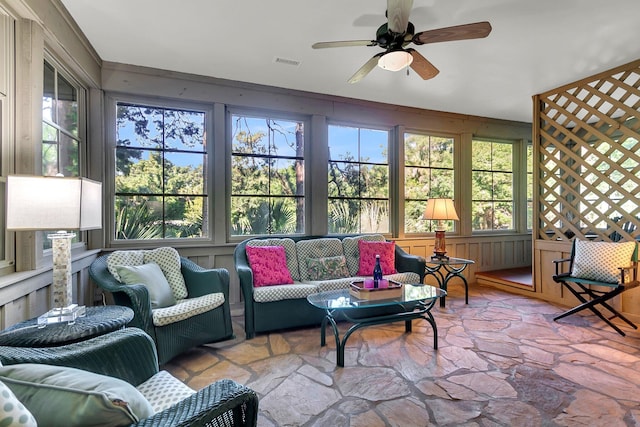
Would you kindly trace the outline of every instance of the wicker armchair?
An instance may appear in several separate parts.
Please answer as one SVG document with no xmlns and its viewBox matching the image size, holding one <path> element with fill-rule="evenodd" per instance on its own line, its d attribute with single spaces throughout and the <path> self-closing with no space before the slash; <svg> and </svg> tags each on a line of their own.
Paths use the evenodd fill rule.
<svg viewBox="0 0 640 427">
<path fill-rule="evenodd" d="M 224 294 L 224 304 L 212 310 L 162 326 L 154 326 L 151 303 L 147 289 L 143 284 L 126 285 L 118 281 L 109 271 L 107 265 L 108 256 L 104 255 L 96 259 L 89 268 L 90 275 L 99 287 L 111 293 L 116 304 L 132 308 L 135 316 L 129 326 L 137 327 L 143 330 L 153 338 L 157 348 L 159 363 L 164 364 L 183 351 L 199 345 L 221 341 L 234 338 L 229 303 L 229 272 L 225 269 L 205 269 L 185 258 L 181 258 L 181 271 L 186 284 L 189 298 L 199 297 L 207 294 L 219 292 Z"/>
<path fill-rule="evenodd" d="M 24 363 L 34 363 L 72 367 L 122 379 L 136 386 L 158 373 L 158 366 L 155 346 L 150 337 L 139 328 L 126 328 L 85 341 L 57 347 L 37 348 L 0 346 L 0 361 L 5 365 Z M 257 425 L 258 397 L 254 391 L 231 380 L 221 380 L 213 383 L 174 405 L 132 425 L 139 426 L 223 426 L 227 427 L 240 426 L 253 426 Z"/>
</svg>

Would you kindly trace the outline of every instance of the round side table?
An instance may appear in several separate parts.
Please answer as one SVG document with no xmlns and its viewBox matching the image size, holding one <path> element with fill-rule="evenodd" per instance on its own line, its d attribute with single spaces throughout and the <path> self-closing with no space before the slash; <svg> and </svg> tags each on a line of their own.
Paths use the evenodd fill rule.
<svg viewBox="0 0 640 427">
<path fill-rule="evenodd" d="M 63 345 L 81 341 L 123 328 L 134 318 L 133 310 L 128 307 L 112 305 L 104 306 L 87 307 L 85 316 L 77 318 L 72 325 L 65 322 L 49 324 L 43 327 L 37 324 L 37 318 L 30 319 L 11 326 L 0 333 L 0 345 L 4 346 L 25 347 L 49 347 Z"/>
</svg>

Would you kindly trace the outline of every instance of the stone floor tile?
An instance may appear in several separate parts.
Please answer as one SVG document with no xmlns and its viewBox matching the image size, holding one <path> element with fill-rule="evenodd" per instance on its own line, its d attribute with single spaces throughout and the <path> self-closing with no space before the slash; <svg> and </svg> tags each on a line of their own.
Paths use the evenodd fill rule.
<svg viewBox="0 0 640 427">
<path fill-rule="evenodd" d="M 451 400 L 468 401 L 482 401 L 486 400 L 486 397 L 480 396 L 475 391 L 464 386 L 459 384 L 453 383 L 445 379 L 435 379 L 435 384 L 445 391 Z"/>
<path fill-rule="evenodd" d="M 428 400 L 426 403 L 433 415 L 435 426 L 458 426 L 470 422 L 478 417 L 482 414 L 482 404 L 479 402 L 456 400 L 458 401 L 438 400 Z"/>
<path fill-rule="evenodd" d="M 519 350 L 521 351 L 524 360 L 530 362 L 546 366 L 552 366 L 555 361 L 555 355 L 552 353 L 540 348 L 526 345 L 522 345 Z"/>
<path fill-rule="evenodd" d="M 483 371 L 489 368 L 486 360 L 482 359 L 476 351 L 450 346 L 438 350 L 438 356 L 446 359 L 451 362 L 456 369 L 466 369 Z"/>
<path fill-rule="evenodd" d="M 323 386 L 302 375 L 295 373 L 288 377 L 277 387 L 261 398 L 264 414 L 275 422 L 279 426 L 300 426 L 329 408 L 342 398 L 340 393 L 333 388 Z"/>
<path fill-rule="evenodd" d="M 219 355 L 240 364 L 246 364 L 265 359 L 271 356 L 269 348 L 267 344 L 267 340 L 262 344 L 254 343 L 252 339 L 231 348 L 222 349 L 217 352 Z"/>
<path fill-rule="evenodd" d="M 304 364 L 300 367 L 297 372 L 321 384 L 329 387 L 333 385 L 333 381 L 332 377 L 326 374 L 321 372 L 316 368 L 312 366 Z"/>
<path fill-rule="evenodd" d="M 348 416 L 343 413 L 332 409 L 328 409 L 326 413 L 322 415 L 312 422 L 310 424 L 311 427 L 325 427 L 329 426 L 336 427 L 350 427 L 350 420 Z"/>
<path fill-rule="evenodd" d="M 359 367 L 355 367 L 347 369 L 343 369 L 334 373 L 334 380 L 337 387 L 344 396 L 356 397 L 372 401 L 391 400 L 402 396 L 406 396 L 410 394 L 411 390 L 407 381 L 398 375 L 393 369 L 374 367 L 367 368 Z"/>
<path fill-rule="evenodd" d="M 499 423 L 505 426 L 532 427 L 539 427 L 545 425 L 543 418 L 538 409 L 531 405 L 523 402 L 503 400 L 495 400 L 488 403 L 484 410 L 484 414 L 494 419 Z"/>
<path fill-rule="evenodd" d="M 503 340 L 499 341 L 484 341 L 482 340 L 477 342 L 477 350 L 482 352 L 496 354 L 505 357 L 518 358 L 520 360 L 521 352 L 517 343 L 515 342 L 509 342 L 505 343 Z"/>
<path fill-rule="evenodd" d="M 561 363 L 554 368 L 554 372 L 566 379 L 581 385 L 586 388 L 596 391 L 616 399 L 624 399 L 630 396 L 640 396 L 640 388 L 636 385 L 617 377 L 611 375 L 597 369 L 581 365 Z"/>
<path fill-rule="evenodd" d="M 411 397 L 398 399 L 382 402 L 376 406 L 377 412 L 387 421 L 388 425 L 395 427 L 423 427 L 429 424 L 429 413 L 423 403 Z"/>
<path fill-rule="evenodd" d="M 637 361 L 637 356 L 617 350 L 605 345 L 598 343 L 599 344 L 583 343 L 578 343 L 570 346 L 574 349 L 601 359 L 608 362 L 624 364 L 625 363 L 633 363 Z"/>
<path fill-rule="evenodd" d="M 441 387 L 432 380 L 434 379 L 428 379 L 430 380 L 420 381 L 415 383 L 415 385 L 425 396 L 430 397 L 435 397 L 443 399 L 449 399 L 451 398 L 447 392 Z"/>
<path fill-rule="evenodd" d="M 186 384 L 193 389 L 198 390 L 215 381 L 222 379 L 231 379 L 241 384 L 245 384 L 251 379 L 251 372 L 240 366 L 225 360 L 193 376 L 186 381 Z"/>
<path fill-rule="evenodd" d="M 385 422 L 375 411 L 371 410 L 361 414 L 353 415 L 350 418 L 350 427 L 383 427 L 387 426 Z"/>
<path fill-rule="evenodd" d="M 302 366 L 303 361 L 299 356 L 291 354 L 292 355 L 285 355 L 275 356 L 271 358 L 252 363 L 248 366 L 256 374 L 253 378 L 247 385 L 259 393 L 265 394 L 276 388 L 287 378 Z"/>
<path fill-rule="evenodd" d="M 628 424 L 623 420 L 626 411 L 614 400 L 595 392 L 587 390 L 578 390 L 575 395 L 575 400 L 565 409 L 564 413 L 558 416 L 554 421 L 561 425 L 576 426 L 590 426 L 623 427 Z"/>
<path fill-rule="evenodd" d="M 249 341 L 244 337 L 242 317 L 233 317 L 236 339 L 193 348 L 161 367 L 194 388 L 199 388 L 219 378 L 231 378 L 253 388 L 260 397 L 258 423 L 260 427 L 290 426 L 321 427 L 332 425 L 353 427 L 368 426 L 417 425 L 450 427 L 559 426 L 640 426 L 640 332 L 623 325 L 627 337 L 622 337 L 596 317 L 587 313 L 571 316 L 556 322 L 552 318 L 562 312 L 563 307 L 490 288 L 471 286 L 470 304 L 465 305 L 462 285 L 454 285 L 444 308 L 434 307 L 432 311 L 438 326 L 439 350 L 433 350 L 433 334 L 430 324 L 414 320 L 412 333 L 406 333 L 402 322 L 359 329 L 348 341 L 344 368 L 336 366 L 336 345 L 331 330 L 327 335 L 327 346 L 320 347 L 320 327 L 303 328 L 258 335 Z M 340 336 L 344 336 L 350 324 L 339 323 Z M 412 412 L 420 415 L 406 419 Z"/>
<path fill-rule="evenodd" d="M 273 334 L 269 336 L 269 347 L 273 355 L 277 355 L 286 354 L 291 351 L 290 345 L 288 343 L 281 334 Z"/>
<path fill-rule="evenodd" d="M 452 375 L 447 378 L 448 381 L 468 388 L 479 395 L 485 395 L 487 399 L 516 398 L 518 394 L 509 383 L 505 381 L 505 375 L 494 372 L 488 373 L 479 372 L 460 375 Z"/>
</svg>

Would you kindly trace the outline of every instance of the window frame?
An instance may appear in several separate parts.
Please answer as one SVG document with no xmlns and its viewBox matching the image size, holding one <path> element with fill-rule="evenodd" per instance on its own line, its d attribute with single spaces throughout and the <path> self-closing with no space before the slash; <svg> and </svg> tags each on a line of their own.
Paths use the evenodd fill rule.
<svg viewBox="0 0 640 427">
<path fill-rule="evenodd" d="M 60 75 L 71 85 L 76 89 L 77 95 L 77 134 L 76 138 L 78 145 L 77 159 L 78 163 L 77 169 L 78 177 L 86 177 L 88 170 L 88 161 L 87 157 L 88 143 L 88 95 L 89 91 L 87 86 L 82 83 L 54 54 L 45 49 L 43 56 L 43 80 L 44 78 L 45 64 L 49 64 L 54 70 L 54 77 Z M 47 236 L 51 232 L 43 231 L 39 231 L 36 240 L 36 246 L 42 248 L 43 259 L 52 257 L 52 250 Z M 68 230 L 76 235 L 73 239 L 72 244 L 72 252 L 87 248 L 88 235 L 88 231 Z M 70 137 L 71 132 L 64 128 L 53 120 L 46 122 L 43 113 L 41 119 L 42 126 L 48 125 L 54 128 L 59 132 Z M 40 155 L 42 160 L 44 139 L 44 135 L 41 134 L 40 149 Z M 36 174 L 43 175 L 43 164 L 41 159 Z M 43 109 L 44 91 L 44 85 L 41 100 L 40 109 L 41 113 Z M 60 137 L 56 143 L 58 147 L 58 153 L 59 155 Z M 56 99 L 58 99 L 57 83 L 56 85 Z M 58 78 L 53 78 L 56 83 Z"/>
<path fill-rule="evenodd" d="M 226 195 L 225 200 L 227 208 L 225 214 L 225 225 L 226 241 L 230 243 L 240 242 L 248 238 L 261 237 L 290 236 L 305 236 L 311 231 L 310 220 L 311 169 L 308 164 L 308 157 L 310 153 L 310 142 L 309 129 L 311 129 L 311 122 L 309 117 L 284 111 L 276 111 L 265 109 L 261 109 L 234 107 L 226 107 L 225 118 L 226 131 L 225 140 L 226 154 L 225 159 L 226 165 Z M 233 152 L 234 116 L 249 117 L 249 118 L 279 120 L 291 122 L 301 122 L 303 126 L 303 154 L 301 158 L 303 167 L 304 182 L 302 199 L 304 203 L 304 210 L 303 214 L 304 228 L 302 232 L 289 233 L 257 234 L 231 234 L 232 202 L 233 195 L 232 180 L 234 150 Z M 279 159 L 295 160 L 299 156 L 258 156 L 251 154 L 247 157 L 263 157 Z"/>
<path fill-rule="evenodd" d="M 522 140 L 512 140 L 500 138 L 473 136 L 471 142 L 469 171 L 471 180 L 469 194 L 470 212 L 469 224 L 472 235 L 510 234 L 517 233 L 521 222 L 520 218 L 526 215 L 526 193 L 521 195 L 520 184 L 524 179 L 526 185 L 526 165 L 522 165 Z M 473 197 L 473 173 L 478 170 L 473 168 L 473 145 L 476 141 L 511 145 L 511 167 L 509 172 L 512 177 L 511 192 L 512 196 L 511 201 L 512 219 L 510 228 L 498 229 L 473 229 L 473 206 L 476 201 Z M 488 172 L 493 173 L 506 173 L 505 171 L 495 170 L 493 168 Z M 519 199 L 523 201 L 523 204 L 519 203 Z M 522 206 L 524 212 L 518 207 Z M 491 201 L 494 202 L 493 194 Z M 526 228 L 526 218 L 524 227 Z M 519 165 L 525 166 L 524 169 Z M 526 159 L 526 153 L 523 154 Z M 521 174 L 517 171 L 523 171 Z"/>
<path fill-rule="evenodd" d="M 0 184 L 5 188 L 7 176 L 13 171 L 13 161 L 15 154 L 14 144 L 15 138 L 15 111 L 14 107 L 16 98 L 15 89 L 16 51 L 16 19 L 9 13 L 0 7 L 0 56 L 2 57 L 0 75 L 0 133 Z M 2 242 L 4 255 L 0 260 L 0 276 L 11 274 L 16 271 L 16 244 L 15 233 L 6 231 L 6 194 L 4 190 L 0 192 L 1 197 L 0 206 L 0 224 L 4 238 Z"/>
<path fill-rule="evenodd" d="M 437 195 L 434 197 L 447 197 L 453 199 L 457 209 L 459 212 L 458 201 L 460 197 L 457 183 L 461 174 L 460 169 L 460 152 L 459 135 L 451 134 L 443 132 L 436 132 L 428 130 L 410 129 L 405 129 L 400 133 L 399 142 L 402 147 L 401 155 L 399 159 L 399 166 L 402 171 L 401 178 L 398 183 L 402 200 L 402 230 L 405 237 L 422 238 L 432 236 L 435 232 L 434 228 L 436 221 L 431 221 L 430 230 L 422 232 L 411 232 L 407 231 L 406 222 L 406 204 L 408 200 L 419 201 L 423 199 L 408 199 L 406 196 L 406 168 L 412 166 L 407 166 L 406 161 L 406 135 L 410 134 L 414 135 L 438 138 L 451 139 L 453 149 L 452 158 L 453 165 L 450 169 L 453 174 L 451 186 L 451 195 Z M 460 234 L 460 222 L 464 220 L 460 215 L 460 221 L 449 221 L 447 232 L 453 235 Z M 426 169 L 438 169 L 443 170 L 449 168 L 433 168 L 430 166 L 417 166 Z M 432 196 L 429 195 L 423 200 L 426 208 L 426 201 Z"/>
<path fill-rule="evenodd" d="M 367 124 L 359 122 L 349 121 L 327 120 L 326 125 L 326 129 L 327 171 L 325 177 L 324 184 L 327 189 L 327 206 L 326 213 L 327 235 L 339 235 L 345 233 L 333 233 L 327 228 L 330 220 L 329 209 L 332 199 L 339 200 L 339 198 L 329 196 L 329 189 L 328 174 L 330 170 L 330 164 L 332 160 L 329 156 L 329 150 L 330 144 L 329 135 L 331 126 L 354 128 L 359 131 L 364 130 L 387 132 L 387 153 L 386 157 L 387 177 L 388 184 L 387 191 L 387 198 L 371 197 L 365 198 L 359 197 L 341 198 L 344 200 L 366 200 L 381 201 L 386 200 L 388 204 L 388 218 L 387 231 L 375 232 L 368 232 L 362 231 L 362 224 L 360 223 L 359 230 L 347 234 L 367 234 L 374 233 L 388 236 L 394 234 L 396 220 L 395 215 L 396 210 L 393 208 L 394 198 L 395 178 L 393 161 L 398 157 L 391 153 L 396 147 L 395 138 L 396 132 L 394 127 Z M 347 162 L 350 163 L 360 165 L 364 164 L 373 166 L 378 165 L 384 165 L 384 163 L 374 162 L 362 162 L 358 157 L 357 161 Z M 347 163 L 342 160 L 333 160 L 338 162 Z M 360 151 L 360 139 L 358 142 L 358 148 Z"/>
<path fill-rule="evenodd" d="M 215 238 L 214 217 L 214 197 L 216 192 L 212 178 L 215 173 L 214 154 L 214 126 L 213 122 L 214 112 L 211 104 L 202 103 L 116 93 L 106 93 L 105 98 L 105 178 L 103 185 L 106 196 L 103 220 L 106 246 L 115 248 L 132 246 L 146 248 L 156 247 L 160 244 L 176 247 L 190 247 L 207 246 L 213 244 Z M 116 194 L 115 187 L 117 135 L 117 107 L 119 103 L 172 110 L 182 110 L 203 112 L 205 116 L 206 154 L 206 166 L 207 172 L 204 177 L 204 184 L 206 188 L 207 226 L 209 233 L 207 237 L 180 238 L 134 239 L 116 239 L 115 219 L 115 202 Z"/>
</svg>

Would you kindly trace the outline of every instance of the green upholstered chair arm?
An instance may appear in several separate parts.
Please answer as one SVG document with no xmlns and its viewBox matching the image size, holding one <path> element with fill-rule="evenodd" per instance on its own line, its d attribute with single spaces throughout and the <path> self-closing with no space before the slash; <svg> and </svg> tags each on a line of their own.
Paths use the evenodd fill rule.
<svg viewBox="0 0 640 427">
<path fill-rule="evenodd" d="M 423 283 L 425 274 L 425 259 L 419 256 L 410 254 L 406 252 L 400 247 L 396 243 L 395 248 L 395 267 L 398 272 L 412 272 L 417 273 L 420 277 L 420 283 Z"/>
<path fill-rule="evenodd" d="M 0 346 L 0 361 L 5 365 L 25 363 L 33 363 L 72 367 L 100 374 L 122 379 L 133 385 L 138 385 L 158 372 L 158 361 L 154 342 L 151 337 L 138 328 L 126 328 L 87 340 L 62 346 L 41 348 Z"/>
<path fill-rule="evenodd" d="M 130 322 L 129 326 L 137 327 L 143 330 L 155 339 L 155 333 L 152 320 L 151 303 L 149 296 L 148 290 L 143 284 L 126 285 L 119 282 L 112 276 L 107 267 L 107 261 L 108 255 L 104 255 L 97 258 L 91 265 L 89 269 L 90 276 L 99 287 L 111 293 L 116 304 L 126 306 L 132 308 L 134 312 L 134 319 Z"/>
<path fill-rule="evenodd" d="M 255 392 L 250 389 L 231 380 L 224 380 L 217 381 L 202 389 L 195 394 L 173 406 L 133 425 L 136 426 L 156 427 L 163 426 L 169 427 L 184 426 L 218 426 L 222 427 L 245 426 L 251 427 L 257 425 L 258 405 L 258 398 Z"/>
<path fill-rule="evenodd" d="M 236 246 L 234 253 L 234 257 L 235 269 L 238 276 L 244 303 L 245 329 L 248 338 L 253 338 L 255 329 L 254 326 L 254 310 L 253 287 L 253 274 L 248 262 L 246 254 L 246 247 L 247 239 Z"/>
<path fill-rule="evenodd" d="M 230 279 L 229 272 L 225 269 L 205 269 L 186 258 L 181 258 L 181 271 L 186 283 L 189 298 L 197 297 L 212 293 L 217 293 L 222 292 L 225 296 L 225 300 L 229 300 L 229 287 Z"/>
</svg>

